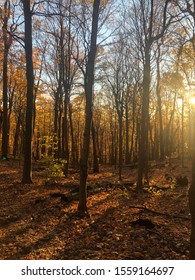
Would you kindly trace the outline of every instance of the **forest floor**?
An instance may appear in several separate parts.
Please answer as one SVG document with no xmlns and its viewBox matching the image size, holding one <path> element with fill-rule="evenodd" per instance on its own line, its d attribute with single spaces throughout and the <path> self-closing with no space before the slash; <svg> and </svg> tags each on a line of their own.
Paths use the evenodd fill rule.
<svg viewBox="0 0 195 280">
<path fill-rule="evenodd" d="M 43 163 L 33 163 L 33 178 L 34 184 L 26 185 L 21 184 L 22 172 L 21 162 L 11 159 L 7 161 L 0 161 L 0 259 L 9 260 L 23 259 L 34 260 L 43 259 L 47 260 L 102 259 L 133 259 L 137 260 L 148 259 L 156 260 L 169 259 L 185 260 L 189 258 L 190 216 L 188 205 L 188 185 L 178 177 L 186 175 L 190 181 L 190 167 L 181 168 L 179 160 L 173 160 L 171 164 L 164 162 L 150 162 L 150 178 L 151 186 L 141 193 L 137 193 L 133 184 L 136 180 L 137 170 L 129 166 L 124 167 L 123 174 L 123 181 L 119 182 L 117 176 L 117 170 L 112 167 L 100 166 L 100 174 L 89 174 L 88 186 L 89 190 L 88 202 L 89 216 L 82 217 L 77 214 L 79 174 L 71 170 L 68 178 L 57 178 L 46 181 Z"/>
</svg>

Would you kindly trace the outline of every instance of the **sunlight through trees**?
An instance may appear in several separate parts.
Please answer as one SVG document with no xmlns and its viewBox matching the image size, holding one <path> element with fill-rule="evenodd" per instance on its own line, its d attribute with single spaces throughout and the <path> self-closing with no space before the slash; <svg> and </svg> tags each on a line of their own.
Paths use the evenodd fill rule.
<svg viewBox="0 0 195 280">
<path fill-rule="evenodd" d="M 90 172 L 98 173 L 105 166 L 114 166 L 118 175 L 118 182 L 123 182 L 123 167 L 136 169 L 136 179 L 134 185 L 137 192 L 142 192 L 145 186 L 150 186 L 149 167 L 155 162 L 165 162 L 170 165 L 172 159 L 178 158 L 183 169 L 192 159 L 192 185 L 189 193 L 190 207 L 192 219 L 191 250 L 190 257 L 195 260 L 195 214 L 194 201 L 195 197 L 194 128 L 195 40 L 195 2 L 190 0 L 169 1 L 153 0 L 120 0 L 96 0 L 92 1 L 62 0 L 43 1 L 1 0 L 0 5 L 0 134 L 1 160 L 13 158 L 23 162 L 23 174 L 21 179 L 24 184 L 31 184 L 33 180 L 32 163 L 42 161 L 55 164 L 54 173 L 69 179 L 72 168 L 80 173 L 80 181 L 78 211 L 86 214 L 88 210 L 87 201 L 87 179 Z"/>
</svg>

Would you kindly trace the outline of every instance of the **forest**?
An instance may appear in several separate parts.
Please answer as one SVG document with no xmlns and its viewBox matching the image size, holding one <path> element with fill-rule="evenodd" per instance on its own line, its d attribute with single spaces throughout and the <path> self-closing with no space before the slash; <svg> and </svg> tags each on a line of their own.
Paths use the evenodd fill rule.
<svg viewBox="0 0 195 280">
<path fill-rule="evenodd" d="M 91 259 L 127 259 L 182 260 L 195 259 L 195 41 L 195 0 L 0 0 L 0 260 L 20 259 L 36 260 Z"/>
</svg>

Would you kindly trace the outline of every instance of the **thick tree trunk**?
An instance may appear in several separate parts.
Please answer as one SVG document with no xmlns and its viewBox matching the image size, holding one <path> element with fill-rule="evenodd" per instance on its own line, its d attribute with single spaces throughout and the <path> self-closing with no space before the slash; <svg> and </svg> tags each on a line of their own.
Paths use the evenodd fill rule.
<svg viewBox="0 0 195 280">
<path fill-rule="evenodd" d="M 148 180 L 147 176 L 148 166 L 147 168 L 148 162 L 148 136 L 149 116 L 149 102 L 150 82 L 150 70 L 151 72 L 150 65 L 150 46 L 146 47 L 145 56 L 144 74 L 143 81 L 143 88 L 142 105 L 142 109 L 141 130 L 141 138 L 139 150 L 138 167 L 137 189 L 137 190 L 141 190 L 143 186 L 143 182 L 144 172 L 145 174 L 145 180 Z"/>
<path fill-rule="evenodd" d="M 21 1 L 23 2 L 24 13 L 25 25 L 25 42 L 26 64 L 26 68 L 27 90 L 27 98 L 26 117 L 25 140 L 24 161 L 23 176 L 23 180 L 22 178 L 23 183 L 32 183 L 32 143 L 33 121 L 33 112 L 34 98 L 33 94 L 34 90 L 34 77 L 33 68 L 32 45 L 32 14 L 30 8 L 30 0 Z"/>
<path fill-rule="evenodd" d="M 86 80 L 87 82 L 85 86 L 86 100 L 85 124 L 84 134 L 83 145 L 80 163 L 80 179 L 79 198 L 78 211 L 83 213 L 87 211 L 87 189 L 86 185 L 88 169 L 89 146 L 90 142 L 90 135 L 92 116 L 92 108 L 94 77 L 94 71 L 96 52 L 97 47 L 96 43 L 97 41 L 98 23 L 100 0 L 94 0 L 93 9 L 92 23 L 91 40 L 90 51 L 89 51 L 87 67 L 86 72 Z"/>
</svg>

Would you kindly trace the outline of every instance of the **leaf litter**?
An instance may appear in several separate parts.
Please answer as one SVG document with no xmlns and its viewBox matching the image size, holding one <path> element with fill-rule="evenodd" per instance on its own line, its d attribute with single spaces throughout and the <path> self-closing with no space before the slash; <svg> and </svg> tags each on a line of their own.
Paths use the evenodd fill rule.
<svg viewBox="0 0 195 280">
<path fill-rule="evenodd" d="M 190 168 L 182 170 L 177 166 L 160 168 L 155 165 L 151 167 L 151 185 L 139 194 L 135 189 L 136 171 L 124 166 L 123 175 L 123 181 L 118 181 L 116 169 L 110 167 L 100 166 L 100 174 L 94 174 L 90 173 L 88 181 L 89 190 L 88 202 L 89 216 L 82 217 L 77 213 L 78 196 L 72 197 L 66 201 L 56 194 L 63 194 L 65 197 L 77 190 L 79 185 L 79 177 L 77 173 L 66 179 L 60 177 L 46 184 L 42 169 L 38 163 L 34 163 L 34 185 L 24 185 L 20 183 L 22 169 L 16 160 L 0 161 L 0 201 L 1 205 L 0 212 L 0 258 L 4 260 L 9 259 L 24 259 L 33 260 L 43 259 L 47 260 L 74 259 L 168 259 L 184 260 L 189 258 L 190 218 L 188 203 L 188 185 L 170 187 L 174 183 L 168 179 L 167 173 L 171 173 L 169 177 L 186 176 L 190 177 Z"/>
</svg>

